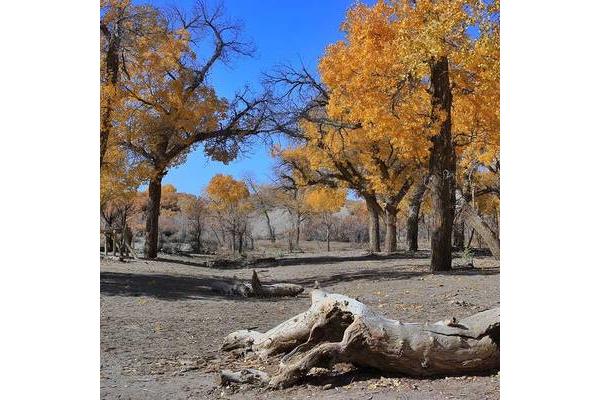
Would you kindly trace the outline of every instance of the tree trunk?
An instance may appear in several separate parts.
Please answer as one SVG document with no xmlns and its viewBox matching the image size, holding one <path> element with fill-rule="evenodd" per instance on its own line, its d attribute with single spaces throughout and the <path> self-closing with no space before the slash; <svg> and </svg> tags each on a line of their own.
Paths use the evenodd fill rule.
<svg viewBox="0 0 600 400">
<path fill-rule="evenodd" d="M 119 54 L 121 46 L 120 34 L 112 35 L 108 36 L 109 44 L 106 55 L 106 72 L 108 76 L 108 80 L 113 87 L 116 88 L 119 78 Z M 105 102 L 105 106 L 101 118 L 100 141 L 100 167 L 104 166 L 104 158 L 107 150 L 110 133 L 112 126 L 112 96 L 109 95 Z"/>
<path fill-rule="evenodd" d="M 453 247 L 463 251 L 464 248 L 465 226 L 463 217 L 461 216 L 455 223 L 453 229 Z"/>
<path fill-rule="evenodd" d="M 293 234 L 291 230 L 288 233 L 288 249 L 290 253 L 293 251 Z"/>
<path fill-rule="evenodd" d="M 234 350 L 254 353 L 264 360 L 273 355 L 287 353 L 280 360 L 278 373 L 271 378 L 263 376 L 262 382 L 267 382 L 271 388 L 284 388 L 292 385 L 305 376 L 314 367 L 329 367 L 342 362 L 361 367 L 375 368 L 381 371 L 419 377 L 483 373 L 498 370 L 500 365 L 500 318 L 499 308 L 484 311 L 458 321 L 454 317 L 434 323 L 405 323 L 387 318 L 354 299 L 338 294 L 332 294 L 316 289 L 312 294 L 312 305 L 307 311 L 293 317 L 264 333 L 247 330 L 236 331 L 226 336 L 221 350 L 229 351 Z"/>
<path fill-rule="evenodd" d="M 326 234 L 327 248 L 327 252 L 330 252 L 330 226 L 331 225 L 327 224 L 326 229 Z"/>
<path fill-rule="evenodd" d="M 432 254 L 430 267 L 432 272 L 451 270 L 452 254 L 452 231 L 455 209 L 455 182 L 456 156 L 451 131 L 451 118 L 452 96 L 450 86 L 448 61 L 446 57 L 437 58 L 430 62 L 431 76 L 432 106 L 434 123 L 440 123 L 440 133 L 431 138 L 433 145 L 431 150 L 429 168 L 430 176 L 429 180 L 432 200 L 431 249 Z"/>
<path fill-rule="evenodd" d="M 271 223 L 269 215 L 267 210 L 264 210 L 265 220 L 266 218 L 267 225 L 269 232 L 269 240 L 273 243 L 276 241 L 275 234 L 273 227 Z"/>
<path fill-rule="evenodd" d="M 300 230 L 301 220 L 301 216 L 299 212 L 298 211 L 296 216 L 295 237 L 295 244 L 296 250 L 299 250 L 300 248 L 299 244 L 300 238 Z"/>
<path fill-rule="evenodd" d="M 144 249 L 144 256 L 152 259 L 157 257 L 158 247 L 159 225 L 160 206 L 161 196 L 161 187 L 163 174 L 159 174 L 150 180 L 148 192 L 149 192 L 149 199 L 147 208 L 146 231 L 146 235 Z"/>
<path fill-rule="evenodd" d="M 500 258 L 500 240 L 489 226 L 477 213 L 468 202 L 464 202 L 462 206 L 462 213 L 464 217 L 464 221 L 477 232 L 491 252 L 494 257 L 499 260 Z"/>
<path fill-rule="evenodd" d="M 417 252 L 418 248 L 419 216 L 421 203 L 426 189 L 424 182 L 420 181 L 416 186 L 412 195 L 409 201 L 407 224 L 407 229 L 406 238 L 409 251 Z"/>
<path fill-rule="evenodd" d="M 470 248 L 471 246 L 472 240 L 474 236 L 475 230 L 473 229 L 471 229 L 471 231 L 468 242 L 467 241 L 467 246 L 465 247 Z"/>
<path fill-rule="evenodd" d="M 117 239 L 116 230 L 113 230 L 112 233 L 112 248 L 113 256 L 116 256 L 117 252 Z"/>
<path fill-rule="evenodd" d="M 370 251 L 375 252 L 381 252 L 380 243 L 380 238 L 379 215 L 378 208 L 374 199 L 366 198 L 366 203 L 369 215 L 369 245 Z"/>
<path fill-rule="evenodd" d="M 196 227 L 195 238 L 195 243 L 196 251 L 199 252 L 201 251 L 202 247 L 202 238 L 201 240 L 202 234 L 202 229 L 200 223 L 197 223 Z"/>
<path fill-rule="evenodd" d="M 385 238 L 384 249 L 386 253 L 394 253 L 397 249 L 397 204 L 388 204 L 384 207 L 385 215 L 386 233 Z"/>
<path fill-rule="evenodd" d="M 243 233 L 241 230 L 238 234 L 238 250 L 239 254 L 242 254 L 243 250 Z"/>
</svg>

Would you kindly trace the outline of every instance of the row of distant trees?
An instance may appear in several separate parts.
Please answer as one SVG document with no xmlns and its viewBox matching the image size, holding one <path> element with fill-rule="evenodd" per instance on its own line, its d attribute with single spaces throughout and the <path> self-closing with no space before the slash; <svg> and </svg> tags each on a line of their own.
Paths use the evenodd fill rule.
<svg viewBox="0 0 600 400">
<path fill-rule="evenodd" d="M 274 242 L 283 235 L 290 244 L 290 250 L 299 248 L 300 224 L 311 222 L 311 228 L 325 232 L 323 239 L 329 245 L 330 239 L 337 239 L 342 235 L 331 236 L 335 233 L 340 233 L 342 224 L 340 218 L 334 217 L 346 204 L 346 192 L 324 188 L 312 189 L 302 193 L 303 198 L 298 198 L 296 194 L 274 185 L 260 185 L 251 180 L 237 180 L 230 176 L 217 174 L 210 181 L 204 193 L 199 196 L 178 192 L 173 185 L 166 185 L 161 188 L 161 194 L 158 246 L 177 239 L 183 243 L 189 243 L 195 252 L 218 248 L 238 253 L 249 247 L 253 248 L 253 223 L 259 221 L 267 227 L 267 233 L 264 238 Z M 144 222 L 149 211 L 147 192 L 136 192 L 134 196 L 107 203 L 102 208 L 103 226 L 106 235 L 110 235 L 130 230 L 134 236 L 144 232 Z M 275 227 L 270 216 L 278 210 L 288 215 L 289 224 L 280 233 L 275 231 L 281 227 Z M 359 207 L 354 204 L 349 214 L 356 214 L 360 212 Z M 347 237 L 357 237 L 357 234 L 346 232 Z M 106 241 L 112 243 L 112 237 Z"/>
<path fill-rule="evenodd" d="M 330 251 L 330 241 L 351 242 L 361 245 L 368 242 L 368 226 L 369 214 L 365 202 L 361 200 L 349 200 L 345 191 L 320 186 L 314 187 L 308 186 L 297 191 L 275 184 L 258 184 L 253 179 L 237 180 L 230 176 L 221 174 L 213 176 L 202 196 L 179 192 L 171 184 L 162 186 L 161 211 L 159 222 L 158 249 L 167 252 L 188 251 L 241 253 L 255 248 L 255 238 L 286 243 L 290 251 L 300 250 L 300 239 L 322 241 Z M 144 237 L 148 198 L 147 192 L 138 192 L 126 202 L 111 203 L 102 208 L 102 220 L 108 246 L 107 251 L 113 251 L 112 235 L 128 230 L 133 241 Z M 465 232 L 464 224 L 461 220 L 456 224 L 454 232 L 454 245 L 458 248 L 474 245 L 481 246 L 481 237 L 473 232 Z M 478 198 L 478 207 L 494 229 L 498 229 L 498 205 L 493 196 L 486 196 Z M 421 236 L 429 239 L 432 214 L 429 196 L 424 196 L 418 223 L 421 227 Z M 405 201 L 399 206 L 398 232 L 408 232 L 409 203 Z M 285 223 L 273 221 L 276 215 L 286 215 Z M 257 225 L 267 229 L 256 229 Z"/>
</svg>

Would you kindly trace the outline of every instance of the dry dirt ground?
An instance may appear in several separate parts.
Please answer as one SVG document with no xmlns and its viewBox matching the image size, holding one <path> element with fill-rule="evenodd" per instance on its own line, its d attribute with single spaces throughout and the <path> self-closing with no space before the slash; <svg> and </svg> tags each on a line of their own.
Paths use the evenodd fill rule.
<svg viewBox="0 0 600 400">
<path fill-rule="evenodd" d="M 276 260 L 254 266 L 265 283 L 290 282 L 305 285 L 306 291 L 299 297 L 273 300 L 224 297 L 209 290 L 210 281 L 234 277 L 250 279 L 252 268 L 215 269 L 206 267 L 202 258 L 165 256 L 157 261 L 122 262 L 111 260 L 101 260 L 101 366 L 100 373 L 101 395 L 102 399 L 306 399 L 499 399 L 499 375 L 457 377 L 433 379 L 415 379 L 398 376 L 383 376 L 375 371 L 355 370 L 341 367 L 335 375 L 314 375 L 296 387 L 278 391 L 267 391 L 256 388 L 220 387 L 217 382 L 219 369 L 239 369 L 244 362 L 218 350 L 224 336 L 237 329 L 250 328 L 265 331 L 288 318 L 307 309 L 310 303 L 309 292 L 316 279 L 324 289 L 357 298 L 387 316 L 404 322 L 425 321 L 433 322 L 453 316 L 459 318 L 499 305 L 499 263 L 488 257 L 475 257 L 475 270 L 457 270 L 449 273 L 432 275 L 427 270 L 429 253 L 425 251 L 414 254 L 400 253 L 393 256 L 367 256 L 360 251 L 337 251 L 330 253 L 307 253 L 295 255 L 280 255 Z M 458 266 L 464 261 L 457 257 L 453 262 Z M 273 366 L 266 366 L 266 371 L 272 371 Z"/>
</svg>

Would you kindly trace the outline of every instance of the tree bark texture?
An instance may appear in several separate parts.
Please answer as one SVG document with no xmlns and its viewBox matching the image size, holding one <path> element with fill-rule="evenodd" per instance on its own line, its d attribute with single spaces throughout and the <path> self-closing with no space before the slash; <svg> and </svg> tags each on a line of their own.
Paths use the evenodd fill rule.
<svg viewBox="0 0 600 400">
<path fill-rule="evenodd" d="M 455 209 L 455 182 L 456 156 L 451 134 L 451 118 L 452 96 L 449 79 L 449 69 L 447 57 L 435 58 L 430 62 L 433 119 L 435 123 L 440 125 L 439 133 L 431 138 L 433 145 L 431 150 L 429 168 L 429 183 L 432 201 L 431 248 L 432 252 L 430 266 L 432 272 L 441 271 L 447 271 L 451 270 L 452 252 L 452 231 Z"/>
</svg>

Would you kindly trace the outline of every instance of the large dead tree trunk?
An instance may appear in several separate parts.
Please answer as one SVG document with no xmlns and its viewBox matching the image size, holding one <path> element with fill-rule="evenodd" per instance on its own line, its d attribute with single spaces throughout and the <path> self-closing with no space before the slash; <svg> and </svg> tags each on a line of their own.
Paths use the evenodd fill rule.
<svg viewBox="0 0 600 400">
<path fill-rule="evenodd" d="M 381 252 L 380 241 L 380 236 L 379 215 L 378 206 L 375 199 L 366 198 L 366 203 L 369 216 L 369 222 L 368 226 L 369 232 L 369 248 L 371 252 Z"/>
<path fill-rule="evenodd" d="M 426 188 L 426 186 L 422 180 L 416 185 L 409 201 L 406 238 L 409 251 L 413 251 L 414 252 L 418 250 L 418 231 L 420 207 Z"/>
<path fill-rule="evenodd" d="M 455 210 L 455 181 L 456 157 L 454 145 L 452 140 L 451 121 L 452 95 L 450 85 L 448 60 L 445 56 L 432 60 L 430 64 L 431 76 L 432 107 L 433 121 L 440 126 L 439 133 L 431 138 L 433 145 L 431 150 L 429 167 L 430 177 L 430 185 L 432 204 L 431 267 L 431 272 L 451 270 L 452 252 L 452 229 Z"/>
<path fill-rule="evenodd" d="M 273 355 L 286 353 L 281 360 L 278 373 L 270 378 L 263 376 L 259 379 L 273 388 L 282 388 L 292 385 L 305 376 L 312 367 L 328 367 L 341 362 L 350 363 L 358 367 L 369 367 L 388 372 L 416 376 L 458 375 L 472 373 L 481 373 L 499 369 L 500 351 L 500 329 L 499 308 L 484 311 L 459 321 L 454 318 L 434 323 L 405 323 L 387 318 L 354 299 L 338 294 L 332 294 L 316 289 L 312 294 L 312 303 L 310 308 L 264 333 L 247 330 L 234 331 L 225 338 L 222 349 L 226 351 L 237 350 L 245 354 L 254 353 L 264 360 Z"/>
</svg>

